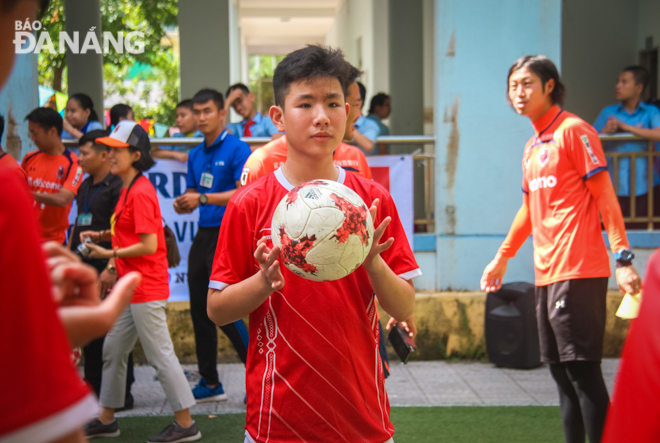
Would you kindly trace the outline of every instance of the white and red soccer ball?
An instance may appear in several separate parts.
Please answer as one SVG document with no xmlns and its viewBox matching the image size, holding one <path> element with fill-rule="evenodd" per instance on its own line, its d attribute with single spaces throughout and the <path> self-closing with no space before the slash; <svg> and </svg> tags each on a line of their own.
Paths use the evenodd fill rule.
<svg viewBox="0 0 660 443">
<path fill-rule="evenodd" d="M 374 228 L 369 209 L 359 195 L 349 188 L 337 182 L 325 180 L 316 180 L 299 185 L 290 191 L 277 206 L 272 221 L 271 230 L 273 245 L 281 248 L 280 259 L 287 268 L 296 274 L 307 279 L 317 281 L 328 281 L 340 279 L 355 271 L 363 262 L 370 251 L 373 239 Z"/>
</svg>

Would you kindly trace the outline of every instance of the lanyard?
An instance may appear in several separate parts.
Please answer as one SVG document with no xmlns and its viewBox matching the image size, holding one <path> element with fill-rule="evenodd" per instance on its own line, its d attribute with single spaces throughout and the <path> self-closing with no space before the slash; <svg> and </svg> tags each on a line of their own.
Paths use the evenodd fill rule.
<svg viewBox="0 0 660 443">
<path fill-rule="evenodd" d="M 208 155 L 204 155 L 207 162 L 206 167 L 206 173 L 210 172 L 211 167 L 216 153 L 218 151 L 222 144 L 227 134 L 227 130 L 223 130 L 223 131 L 219 137 L 220 141 L 219 145 L 215 148 L 213 150 L 210 154 L 210 159 Z"/>
<path fill-rule="evenodd" d="M 89 214 L 90 212 L 91 206 L 94 199 L 98 193 L 105 184 L 104 182 L 101 182 L 98 188 L 94 194 L 93 194 L 91 199 L 88 203 L 88 192 L 91 185 L 86 188 L 85 196 L 84 201 L 84 214 Z"/>
</svg>

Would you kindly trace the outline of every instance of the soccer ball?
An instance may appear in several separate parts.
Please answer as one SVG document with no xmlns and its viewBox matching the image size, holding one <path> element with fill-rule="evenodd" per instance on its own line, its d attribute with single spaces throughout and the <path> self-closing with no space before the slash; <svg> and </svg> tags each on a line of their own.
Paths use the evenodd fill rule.
<svg viewBox="0 0 660 443">
<path fill-rule="evenodd" d="M 272 221 L 271 230 L 273 245 L 281 248 L 280 258 L 283 263 L 289 270 L 304 278 L 315 281 L 330 281 L 342 278 L 350 274 L 361 265 L 368 254 L 372 244 L 374 228 L 368 208 L 359 195 L 349 188 L 336 182 L 325 180 L 314 180 L 300 185 L 293 189 L 281 200 L 276 209 Z"/>
</svg>

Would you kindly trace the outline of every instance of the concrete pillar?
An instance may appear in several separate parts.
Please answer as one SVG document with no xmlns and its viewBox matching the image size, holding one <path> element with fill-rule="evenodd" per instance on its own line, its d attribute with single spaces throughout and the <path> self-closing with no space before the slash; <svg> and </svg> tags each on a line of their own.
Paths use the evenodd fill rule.
<svg viewBox="0 0 660 443">
<path fill-rule="evenodd" d="M 104 125 L 103 84 L 103 54 L 88 50 L 84 53 L 73 54 L 67 46 L 68 91 L 70 96 L 76 93 L 85 93 L 91 98 L 99 118 Z M 66 21 L 65 20 L 66 30 L 69 36 L 73 36 L 75 31 L 79 33 L 79 48 L 82 49 L 83 43 L 90 28 L 95 27 L 94 31 L 102 48 L 103 48 L 100 8 L 99 0 L 64 0 Z"/>
<path fill-rule="evenodd" d="M 38 94 L 38 78 L 37 57 L 35 53 L 17 54 L 12 73 L 7 83 L 0 92 L 0 113 L 5 119 L 5 128 L 0 143 L 3 149 L 19 162 L 27 153 L 36 149 L 30 138 L 28 131 L 28 124 L 25 120 L 25 116 L 39 105 Z"/>
<path fill-rule="evenodd" d="M 197 91 L 203 88 L 213 88 L 224 94 L 230 83 L 230 31 L 230 0 L 197 0 L 193 1 L 179 1 L 178 21 L 180 37 L 180 99 L 190 99 Z"/>
<path fill-rule="evenodd" d="M 390 118 L 390 131 L 392 135 L 423 135 L 424 106 L 423 93 L 423 0 L 389 0 L 389 83 L 392 106 L 392 112 Z"/>
</svg>

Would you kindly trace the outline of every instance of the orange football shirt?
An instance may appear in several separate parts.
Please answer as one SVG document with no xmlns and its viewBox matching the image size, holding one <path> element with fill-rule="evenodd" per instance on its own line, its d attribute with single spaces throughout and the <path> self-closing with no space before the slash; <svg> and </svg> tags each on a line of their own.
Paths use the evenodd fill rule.
<svg viewBox="0 0 660 443">
<path fill-rule="evenodd" d="M 0 155 L 0 168 L 8 169 L 15 173 L 21 180 L 26 181 L 27 177 L 25 171 L 21 167 L 17 161 L 10 155 L 5 152 Z"/>
<path fill-rule="evenodd" d="M 597 205 L 585 183 L 587 179 L 600 172 L 607 171 L 607 164 L 598 134 L 593 127 L 578 117 L 554 105 L 549 112 L 533 124 L 536 133 L 526 144 L 523 159 L 523 192 L 528 193 L 534 250 L 536 285 L 543 286 L 568 279 L 610 277 L 609 260 L 603 238 Z"/>
<path fill-rule="evenodd" d="M 22 165 L 27 175 L 28 186 L 30 191 L 47 194 L 59 193 L 62 188 L 66 189 L 76 194 L 82 180 L 83 174 L 77 155 L 66 149 L 62 155 L 49 155 L 39 151 L 29 154 L 25 157 Z M 68 218 L 72 203 L 70 203 L 64 207 L 58 207 L 41 204 L 35 201 L 34 204 L 42 235 L 44 241 L 52 240 L 62 244 L 66 241 L 66 231 L 69 226 Z"/>
<path fill-rule="evenodd" d="M 245 185 L 254 181 L 276 170 L 285 163 L 287 156 L 287 149 L 286 136 L 282 136 L 257 149 L 253 152 L 245 163 L 241 177 L 241 184 Z M 334 164 L 368 179 L 372 178 L 371 172 L 365 156 L 360 149 L 342 142 L 333 154 L 333 160 Z"/>
</svg>

